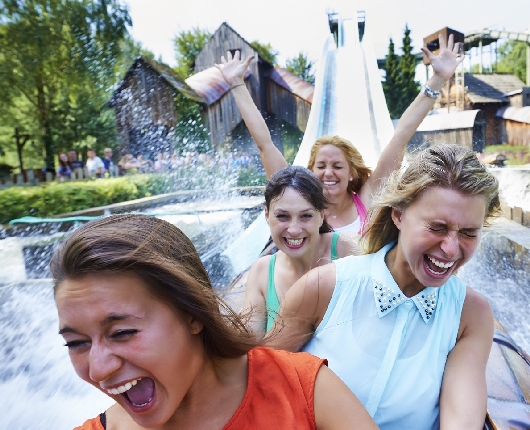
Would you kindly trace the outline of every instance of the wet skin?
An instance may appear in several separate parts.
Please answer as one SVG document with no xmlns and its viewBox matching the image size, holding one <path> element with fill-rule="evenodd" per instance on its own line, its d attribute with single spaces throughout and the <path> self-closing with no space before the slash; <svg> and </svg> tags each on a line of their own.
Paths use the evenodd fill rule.
<svg viewBox="0 0 530 430">
<path fill-rule="evenodd" d="M 335 146 L 328 144 L 319 149 L 316 155 L 314 165 L 312 170 L 324 186 L 327 196 L 332 199 L 342 196 L 347 194 L 349 180 L 355 172 L 350 172 L 350 168 L 347 160 L 342 150 Z"/>
<path fill-rule="evenodd" d="M 286 254 L 291 257 L 299 257 L 304 254 L 307 250 L 317 246 L 320 236 L 319 229 L 323 222 L 323 214 L 317 210 L 295 190 L 289 187 L 285 189 L 282 196 L 272 202 L 268 211 L 266 211 L 266 218 L 270 228 L 272 238 L 275 244 Z"/>
<path fill-rule="evenodd" d="M 426 286 L 435 287 L 443 285 L 455 271 L 471 258 L 479 245 L 486 209 L 485 197 L 478 195 L 465 195 L 453 190 L 434 187 L 428 189 L 408 208 L 402 212 L 394 209 L 392 213 L 393 221 L 400 231 L 397 245 L 387 254 L 386 262 L 389 269 L 400 288 L 409 297 L 415 295 Z"/>
<path fill-rule="evenodd" d="M 202 329 L 202 325 L 189 317 L 181 315 L 149 294 L 145 286 L 139 278 L 125 275 L 95 276 L 89 275 L 80 279 L 63 281 L 57 288 L 56 303 L 59 315 L 60 331 L 66 341 L 73 366 L 80 377 L 118 402 L 140 426 L 150 428 L 157 427 L 167 422 L 179 408 L 186 404 L 186 399 L 197 385 L 201 386 L 201 378 L 206 364 L 202 343 L 197 335 Z M 151 378 L 154 383 L 154 393 L 147 403 L 138 407 L 132 404 L 125 394 L 109 394 L 108 390 L 141 378 Z"/>
</svg>

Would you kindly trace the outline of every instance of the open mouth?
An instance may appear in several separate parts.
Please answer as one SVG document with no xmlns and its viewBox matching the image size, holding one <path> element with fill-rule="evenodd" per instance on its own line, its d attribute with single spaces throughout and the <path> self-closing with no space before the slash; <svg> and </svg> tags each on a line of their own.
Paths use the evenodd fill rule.
<svg viewBox="0 0 530 430">
<path fill-rule="evenodd" d="M 431 256 L 425 255 L 424 258 L 424 265 L 426 269 L 427 273 L 436 278 L 443 278 L 451 269 L 455 263 L 454 261 L 450 262 L 444 262 L 437 259 Z"/>
<path fill-rule="evenodd" d="M 338 184 L 338 181 L 323 181 L 323 185 L 327 187 L 333 186 Z"/>
<path fill-rule="evenodd" d="M 293 249 L 298 249 L 302 247 L 306 240 L 306 238 L 295 239 L 287 238 L 283 238 L 284 240 L 284 242 L 288 248 Z"/>
<path fill-rule="evenodd" d="M 114 395 L 120 395 L 131 408 L 133 411 L 138 412 L 146 410 L 154 403 L 155 393 L 155 387 L 154 380 L 151 378 L 145 377 L 131 381 L 119 387 L 107 390 L 108 393 Z"/>
</svg>

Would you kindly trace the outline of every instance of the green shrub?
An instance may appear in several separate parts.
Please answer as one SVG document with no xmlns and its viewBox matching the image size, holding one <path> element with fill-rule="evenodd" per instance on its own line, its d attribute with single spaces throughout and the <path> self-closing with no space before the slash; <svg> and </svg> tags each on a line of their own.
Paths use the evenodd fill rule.
<svg viewBox="0 0 530 430">
<path fill-rule="evenodd" d="M 241 168 L 239 172 L 237 183 L 238 186 L 260 186 L 265 185 L 267 181 L 265 173 L 261 172 L 257 172 L 257 171 L 251 168 Z"/>
<path fill-rule="evenodd" d="M 164 175 L 136 175 L 118 178 L 99 179 L 94 181 L 78 182 L 60 182 L 34 187 L 13 187 L 0 191 L 0 204 L 2 208 L 0 215 L 0 223 L 4 224 L 11 220 L 25 216 L 45 217 L 127 201 L 159 194 L 169 190 L 168 177 Z"/>
<path fill-rule="evenodd" d="M 530 147 L 526 146 L 497 145 L 489 145 L 484 148 L 484 154 L 500 153 L 504 154 L 507 158 L 506 165 L 519 165 L 526 164 L 530 163 Z"/>
</svg>

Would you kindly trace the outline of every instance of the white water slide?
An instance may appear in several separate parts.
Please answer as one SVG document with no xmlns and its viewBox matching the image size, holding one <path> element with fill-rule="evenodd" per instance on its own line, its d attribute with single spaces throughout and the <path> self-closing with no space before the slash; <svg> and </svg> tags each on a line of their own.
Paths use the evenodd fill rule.
<svg viewBox="0 0 530 430">
<path fill-rule="evenodd" d="M 293 164 L 307 166 L 311 147 L 318 138 L 325 135 L 338 135 L 351 141 L 359 150 L 368 166 L 374 168 L 383 148 L 387 145 L 393 134 L 393 128 L 382 89 L 380 72 L 377 66 L 377 61 L 368 34 L 364 35 L 362 42 L 359 41 L 358 24 L 356 20 L 338 18 L 338 47 L 331 33 L 325 42 L 321 58 L 318 65 L 312 106 L 305 134 Z M 268 226 L 262 213 L 236 241 L 222 253 L 230 259 L 234 271 L 238 273 L 248 268 L 258 257 L 270 235 Z"/>
</svg>

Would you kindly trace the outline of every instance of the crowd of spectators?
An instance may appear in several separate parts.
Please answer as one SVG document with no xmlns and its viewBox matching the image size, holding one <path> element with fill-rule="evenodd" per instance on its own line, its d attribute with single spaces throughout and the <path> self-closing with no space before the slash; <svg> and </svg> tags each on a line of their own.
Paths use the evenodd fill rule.
<svg viewBox="0 0 530 430">
<path fill-rule="evenodd" d="M 141 154 L 136 155 L 130 154 L 124 154 L 115 165 L 112 159 L 113 153 L 111 148 L 104 148 L 104 159 L 98 156 L 95 149 L 88 147 L 86 163 L 79 159 L 76 150 L 71 150 L 67 153 L 58 154 L 58 166 L 56 172 L 56 178 L 60 180 L 71 179 L 72 173 L 82 168 L 88 178 L 96 178 L 141 173 L 161 173 L 196 167 L 212 169 L 228 173 L 242 169 L 255 168 L 260 159 L 243 152 L 239 154 L 234 152 L 200 153 L 196 151 L 189 151 L 181 155 L 176 151 L 171 154 L 167 152 L 157 152 L 152 160 Z"/>
</svg>

